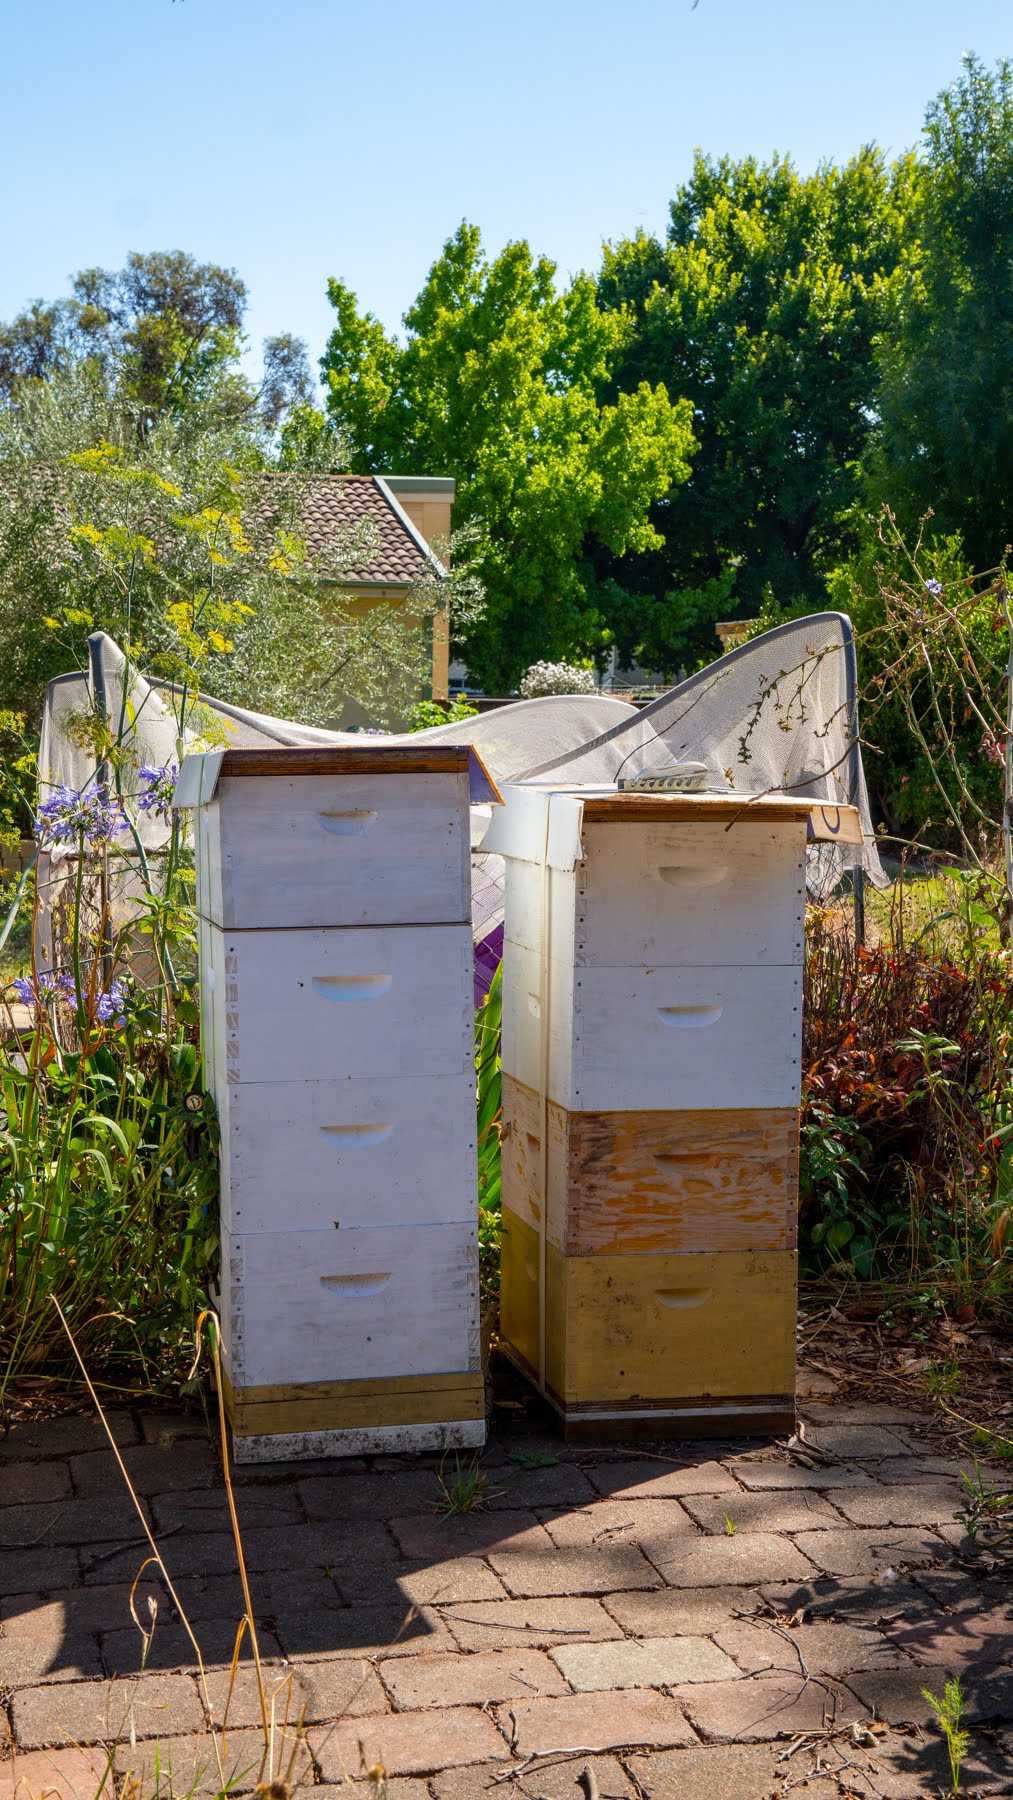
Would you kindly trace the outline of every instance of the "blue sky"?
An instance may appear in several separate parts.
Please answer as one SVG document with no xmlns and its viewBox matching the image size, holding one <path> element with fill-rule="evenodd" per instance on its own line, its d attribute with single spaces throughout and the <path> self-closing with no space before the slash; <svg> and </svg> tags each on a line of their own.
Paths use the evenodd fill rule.
<svg viewBox="0 0 1013 1800">
<path fill-rule="evenodd" d="M 601 244 L 640 227 L 662 232 L 669 196 L 690 169 L 694 145 L 716 154 L 788 152 L 802 169 L 845 156 L 872 139 L 894 154 L 916 142 L 927 98 L 958 76 L 962 52 L 972 48 L 988 62 L 1013 52 L 1013 8 L 1005 0 L 697 0 L 456 0 L 60 0 L 0 0 L 5 90 L 0 122 L 4 174 L 0 207 L 0 318 L 8 318 L 33 297 L 65 293 L 71 272 L 85 265 L 119 266 L 129 250 L 181 248 L 237 268 L 250 288 L 250 341 L 280 330 L 295 330 L 319 356 L 332 319 L 325 292 L 327 275 L 340 275 L 388 326 L 395 327 L 443 242 L 464 216 L 478 224 L 490 249 L 522 235 L 567 272 L 596 265 Z"/>
</svg>

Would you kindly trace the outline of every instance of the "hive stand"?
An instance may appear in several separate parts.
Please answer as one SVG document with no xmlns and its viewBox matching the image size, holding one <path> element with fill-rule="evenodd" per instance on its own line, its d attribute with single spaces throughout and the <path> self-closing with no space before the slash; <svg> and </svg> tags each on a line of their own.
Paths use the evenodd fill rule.
<svg viewBox="0 0 1013 1800">
<path fill-rule="evenodd" d="M 509 786 L 482 848 L 506 856 L 503 1016 L 503 1120 L 501 1324 L 502 1346 L 560 1413 L 567 1437 L 723 1435 L 788 1429 L 794 1424 L 797 1188 L 806 834 L 860 842 L 857 813 L 784 797 L 657 794 Z"/>
<path fill-rule="evenodd" d="M 486 1436 L 478 1293 L 476 1134 L 470 898 L 469 798 L 499 800 L 477 756 L 468 747 L 231 750 L 184 759 L 174 804 L 197 807 L 196 852 L 204 1077 L 217 1102 L 221 1133 L 221 1333 L 228 1411 L 237 1462 L 482 1445 Z"/>
</svg>

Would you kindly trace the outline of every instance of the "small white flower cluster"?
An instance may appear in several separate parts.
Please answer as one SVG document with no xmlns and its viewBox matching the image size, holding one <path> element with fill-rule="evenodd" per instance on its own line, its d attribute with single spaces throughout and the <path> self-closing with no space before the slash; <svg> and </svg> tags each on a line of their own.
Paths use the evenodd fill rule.
<svg viewBox="0 0 1013 1800">
<path fill-rule="evenodd" d="M 520 682 L 519 693 L 524 699 L 553 695 L 580 694 L 594 694 L 598 690 L 594 671 L 562 662 L 556 663 L 541 661 L 530 666 Z"/>
</svg>

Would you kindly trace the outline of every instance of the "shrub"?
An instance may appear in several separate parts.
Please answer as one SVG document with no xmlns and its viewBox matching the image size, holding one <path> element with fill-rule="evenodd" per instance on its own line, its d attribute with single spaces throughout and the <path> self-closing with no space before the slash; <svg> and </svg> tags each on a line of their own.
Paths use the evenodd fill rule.
<svg viewBox="0 0 1013 1800">
<path fill-rule="evenodd" d="M 809 1269 L 846 1264 L 859 1277 L 945 1275 L 974 1298 L 1009 1296 L 1012 1267 L 1007 1241 L 1008 1154 L 1002 1146 L 1008 1111 L 1007 1064 L 1011 1014 L 1007 957 L 980 923 L 949 945 L 905 940 L 902 920 L 896 935 L 869 949 L 857 944 L 831 912 L 810 915 L 806 944 L 800 1242 Z"/>
<path fill-rule="evenodd" d="M 519 691 L 522 699 L 555 695 L 580 694 L 590 695 L 597 692 L 597 682 L 593 670 L 565 663 L 556 663 L 541 661 L 530 666 L 520 682 Z"/>
</svg>

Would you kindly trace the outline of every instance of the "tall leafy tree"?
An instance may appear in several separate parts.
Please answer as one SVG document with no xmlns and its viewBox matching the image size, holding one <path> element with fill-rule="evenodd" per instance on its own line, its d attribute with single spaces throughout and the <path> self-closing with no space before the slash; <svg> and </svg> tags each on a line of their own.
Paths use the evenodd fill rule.
<svg viewBox="0 0 1013 1800">
<path fill-rule="evenodd" d="M 801 176 L 788 160 L 710 160 L 698 154 L 691 178 L 673 198 L 665 244 L 643 233 L 607 249 L 596 288 L 600 305 L 635 315 L 636 328 L 615 365 L 609 397 L 648 382 L 690 399 L 697 447 L 689 479 L 655 506 L 651 516 L 662 543 L 630 572 L 599 565 L 622 585 L 615 611 L 621 646 L 664 668 L 715 654 L 714 618 L 757 613 L 767 594 L 783 604 L 821 602 L 823 573 L 845 554 L 877 397 L 876 339 L 883 317 L 883 279 L 897 267 L 917 171 L 908 157 L 888 169 L 879 151 L 866 148 L 843 168 L 825 164 L 811 176 Z"/>
<path fill-rule="evenodd" d="M 882 451 L 878 488 L 910 533 L 931 508 L 932 530 L 944 536 L 959 531 L 972 567 L 994 567 L 1013 536 L 1013 65 L 1003 60 L 992 72 L 970 55 L 959 80 L 928 106 L 924 152 L 911 244 L 890 287 L 891 313 L 882 342 Z"/>
<path fill-rule="evenodd" d="M 132 253 L 121 270 L 87 269 L 75 275 L 70 296 L 50 302 L 35 301 L 9 323 L 0 324 L 0 397 L 15 398 L 27 385 L 89 362 L 111 382 L 141 436 L 161 417 L 213 412 L 221 419 L 238 420 L 259 408 L 270 426 L 277 425 L 291 406 L 307 401 L 312 383 L 304 344 L 287 333 L 265 340 L 263 382 L 253 387 L 239 366 L 248 290 L 234 270 L 199 262 L 185 251 Z"/>
<path fill-rule="evenodd" d="M 487 595 L 485 619 L 465 646 L 471 671 L 491 689 L 504 689 L 536 658 L 602 652 L 609 641 L 607 602 L 595 572 L 595 554 L 619 559 L 660 546 L 648 509 L 687 477 L 692 443 L 688 405 L 657 382 L 635 380 L 602 399 L 631 334 L 633 317 L 622 307 L 600 307 L 591 280 L 581 275 L 562 291 L 555 284 L 555 266 L 518 241 L 490 261 L 483 252 L 478 230 L 465 222 L 447 243 L 405 319 L 403 340 L 389 335 L 340 280 L 328 284 L 337 321 L 321 364 L 327 382 L 329 419 L 350 442 L 354 469 L 454 476 L 459 486 L 454 517 L 475 527 L 475 563 Z"/>
</svg>

